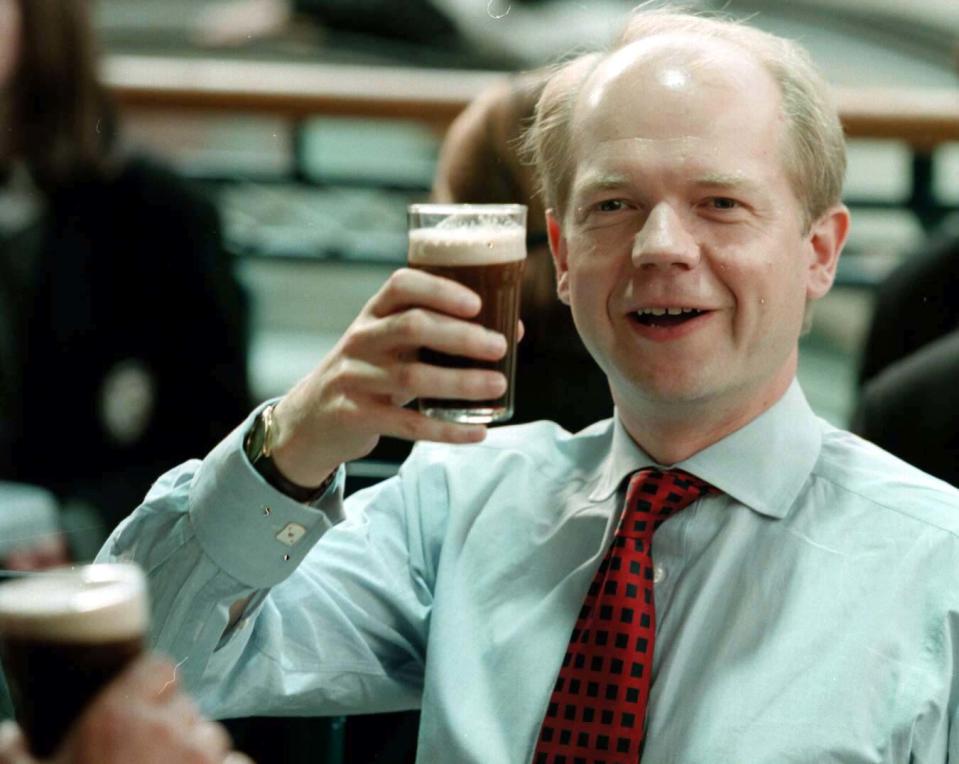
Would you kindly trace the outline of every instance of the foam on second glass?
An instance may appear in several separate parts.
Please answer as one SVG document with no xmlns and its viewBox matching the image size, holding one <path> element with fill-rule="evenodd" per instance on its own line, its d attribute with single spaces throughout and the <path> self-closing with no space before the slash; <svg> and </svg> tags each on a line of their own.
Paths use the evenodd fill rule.
<svg viewBox="0 0 959 764">
<path fill-rule="evenodd" d="M 131 638 L 146 633 L 149 617 L 145 593 L 145 583 L 139 571 L 125 571 L 112 570 L 83 575 L 73 571 L 43 573 L 8 583 L 0 587 L 0 631 L 8 636 L 59 642 L 98 642 Z M 105 568 L 115 568 L 120 566 L 101 566 Z"/>
<path fill-rule="evenodd" d="M 453 228 L 438 227 L 414 229 L 409 232 L 409 255 L 408 260 L 411 265 L 428 266 L 458 266 L 485 265 L 510 262 L 524 259 L 526 255 L 524 228 L 516 226 L 477 226 L 473 227 Z"/>
</svg>

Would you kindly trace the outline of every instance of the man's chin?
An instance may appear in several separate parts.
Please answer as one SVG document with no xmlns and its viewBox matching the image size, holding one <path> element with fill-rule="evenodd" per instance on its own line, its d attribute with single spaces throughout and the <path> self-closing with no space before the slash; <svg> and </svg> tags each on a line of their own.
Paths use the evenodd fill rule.
<svg viewBox="0 0 959 764">
<path fill-rule="evenodd" d="M 613 385 L 613 397 L 619 407 L 628 406 L 634 408 L 649 406 L 664 407 L 690 407 L 705 404 L 714 400 L 719 391 L 705 382 L 702 378 L 684 380 L 676 377 L 660 378 L 631 380 L 625 385 Z"/>
</svg>

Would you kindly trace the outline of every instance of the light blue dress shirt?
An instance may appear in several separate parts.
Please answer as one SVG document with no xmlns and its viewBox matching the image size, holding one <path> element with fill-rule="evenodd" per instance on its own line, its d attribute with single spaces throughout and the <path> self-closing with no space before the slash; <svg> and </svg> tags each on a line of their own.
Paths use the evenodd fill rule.
<svg viewBox="0 0 959 764">
<path fill-rule="evenodd" d="M 189 462 L 161 477 L 139 509 L 112 534 L 99 559 L 135 559 L 145 567 L 151 580 L 156 646 L 173 656 L 205 712 L 216 716 L 341 714 L 422 707 L 418 762 L 528 763 L 578 609 L 619 521 L 625 477 L 652 462 L 613 418 L 572 436 L 548 422 L 494 429 L 484 443 L 467 446 L 418 445 L 398 476 L 341 501 L 343 472 L 316 509 L 291 502 L 269 488 L 249 465 L 240 446 L 246 422 L 201 462 Z M 959 669 L 959 492 L 815 417 L 795 382 L 779 402 L 744 428 L 677 465 L 717 486 L 723 495 L 705 497 L 661 525 L 653 541 L 657 634 L 644 764 L 747 764 L 959 761 Z M 252 595 L 240 622 L 227 631 L 229 605 Z"/>
</svg>

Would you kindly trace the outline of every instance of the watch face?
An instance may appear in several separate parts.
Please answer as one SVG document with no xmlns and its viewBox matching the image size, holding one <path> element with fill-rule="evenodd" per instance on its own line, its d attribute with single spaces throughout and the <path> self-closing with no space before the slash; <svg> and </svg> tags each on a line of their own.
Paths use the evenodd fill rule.
<svg viewBox="0 0 959 764">
<path fill-rule="evenodd" d="M 255 420 L 246 440 L 244 449 L 249 460 L 255 463 L 262 455 L 265 436 L 265 424 L 262 412 Z"/>
</svg>

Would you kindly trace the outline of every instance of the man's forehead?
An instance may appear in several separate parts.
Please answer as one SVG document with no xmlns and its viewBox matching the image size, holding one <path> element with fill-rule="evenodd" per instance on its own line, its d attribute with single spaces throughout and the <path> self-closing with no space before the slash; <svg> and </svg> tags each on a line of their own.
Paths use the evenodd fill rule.
<svg viewBox="0 0 959 764">
<path fill-rule="evenodd" d="M 584 83 L 583 92 L 599 90 L 601 91 L 627 72 L 638 67 L 664 67 L 681 72 L 688 68 L 691 62 L 702 57 L 709 42 L 700 37 L 694 38 L 688 35 L 663 34 L 635 41 L 625 45 L 599 61 Z"/>
<path fill-rule="evenodd" d="M 569 158 L 576 164 L 600 145 L 625 141 L 630 144 L 650 140 L 672 150 L 678 142 L 698 143 L 698 152 L 741 142 L 768 145 L 769 140 L 779 142 L 784 127 L 779 86 L 761 63 L 738 46 L 721 40 L 688 35 L 660 35 L 648 40 L 637 41 L 610 55 L 588 75 L 576 98 L 571 128 L 573 156 Z"/>
<path fill-rule="evenodd" d="M 574 128 L 587 120 L 615 87 L 628 81 L 632 97 L 638 101 L 646 97 L 660 97 L 671 94 L 693 97 L 696 86 L 749 89 L 755 80 L 770 77 L 752 55 L 741 47 L 725 40 L 687 33 L 656 35 L 629 43 L 601 60 L 585 79 L 575 101 Z"/>
</svg>

